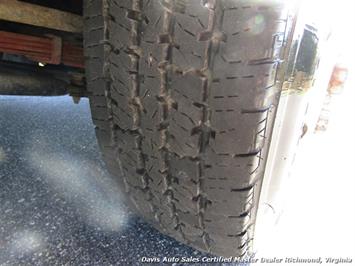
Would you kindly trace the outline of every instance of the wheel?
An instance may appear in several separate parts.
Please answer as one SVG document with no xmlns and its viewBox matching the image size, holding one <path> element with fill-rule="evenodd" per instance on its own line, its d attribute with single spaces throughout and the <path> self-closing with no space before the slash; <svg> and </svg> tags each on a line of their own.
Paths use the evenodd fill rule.
<svg viewBox="0 0 355 266">
<path fill-rule="evenodd" d="M 108 168 L 121 184 L 130 201 L 142 216 L 162 232 L 197 249 L 224 256 L 243 256 L 251 247 L 257 207 L 273 122 L 280 91 L 276 83 L 285 36 L 286 22 L 283 6 L 279 2 L 261 1 L 208 0 L 202 1 L 162 0 L 158 1 L 140 0 L 110 0 L 94 1 L 86 0 L 84 4 L 85 27 L 84 38 L 87 84 L 90 94 L 90 104 L 98 141 Z"/>
</svg>

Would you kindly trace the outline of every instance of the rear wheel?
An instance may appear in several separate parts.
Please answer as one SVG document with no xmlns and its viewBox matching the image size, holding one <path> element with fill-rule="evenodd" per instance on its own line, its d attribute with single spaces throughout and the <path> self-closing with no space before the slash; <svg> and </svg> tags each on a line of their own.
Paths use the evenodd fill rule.
<svg viewBox="0 0 355 266">
<path fill-rule="evenodd" d="M 180 241 L 201 250 L 224 256 L 242 256 L 249 249 L 252 242 L 256 210 L 271 132 L 279 93 L 276 83 L 286 24 L 282 4 L 267 1 L 197 0 L 188 1 L 174 0 L 151 1 L 147 0 L 113 0 L 91 1 L 84 1 L 86 70 L 88 88 L 91 93 L 90 104 L 97 137 L 107 165 L 112 174 L 120 181 L 130 200 L 141 215 L 160 230 Z"/>
</svg>

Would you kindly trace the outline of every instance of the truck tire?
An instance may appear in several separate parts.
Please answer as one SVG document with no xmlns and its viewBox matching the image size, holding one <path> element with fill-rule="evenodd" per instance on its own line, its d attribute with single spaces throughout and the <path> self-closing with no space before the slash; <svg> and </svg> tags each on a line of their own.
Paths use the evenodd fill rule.
<svg viewBox="0 0 355 266">
<path fill-rule="evenodd" d="M 86 0 L 84 4 L 84 42 L 86 61 L 86 74 L 92 115 L 100 148 L 109 171 L 121 184 L 131 203 L 145 219 L 162 232 L 199 250 L 222 256 L 243 256 L 251 247 L 258 200 L 280 89 L 277 83 L 277 73 L 284 44 L 287 20 L 282 3 L 266 1 L 201 0 L 108 0 L 94 1 Z"/>
</svg>

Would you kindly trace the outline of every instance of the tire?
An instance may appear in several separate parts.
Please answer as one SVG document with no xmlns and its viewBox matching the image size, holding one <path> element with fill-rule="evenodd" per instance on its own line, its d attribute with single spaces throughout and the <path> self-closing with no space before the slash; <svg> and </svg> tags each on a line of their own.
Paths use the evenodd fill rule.
<svg viewBox="0 0 355 266">
<path fill-rule="evenodd" d="M 214 1 L 150 0 L 113 0 L 91 1 L 84 1 L 86 72 L 88 89 L 91 93 L 90 104 L 98 141 L 108 168 L 121 184 L 130 201 L 142 216 L 162 232 L 197 249 L 221 256 L 243 256 L 251 248 L 257 206 L 266 160 L 280 89 L 276 84 L 279 61 L 285 40 L 286 19 L 283 14 L 283 6 L 274 2 L 222 0 Z"/>
</svg>

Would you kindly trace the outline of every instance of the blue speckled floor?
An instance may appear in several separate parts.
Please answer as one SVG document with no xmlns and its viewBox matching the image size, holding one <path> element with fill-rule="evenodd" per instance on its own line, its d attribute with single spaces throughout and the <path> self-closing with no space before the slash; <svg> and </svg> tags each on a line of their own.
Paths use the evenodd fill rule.
<svg viewBox="0 0 355 266">
<path fill-rule="evenodd" d="M 119 264 L 123 265 L 140 264 L 141 257 L 188 256 L 200 257 L 204 255 L 163 235 L 138 218 L 133 216 L 123 205 L 120 197 L 101 160 L 90 116 L 88 100 L 84 99 L 78 105 L 74 105 L 69 97 L 42 98 L 36 97 L 0 97 L 0 265 L 104 265 Z"/>
</svg>

